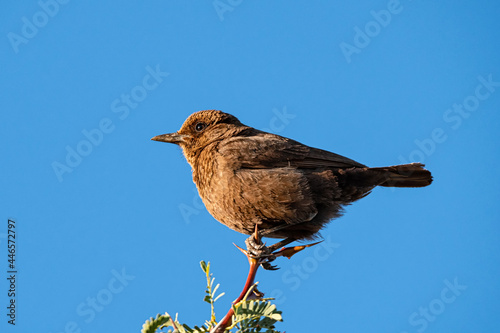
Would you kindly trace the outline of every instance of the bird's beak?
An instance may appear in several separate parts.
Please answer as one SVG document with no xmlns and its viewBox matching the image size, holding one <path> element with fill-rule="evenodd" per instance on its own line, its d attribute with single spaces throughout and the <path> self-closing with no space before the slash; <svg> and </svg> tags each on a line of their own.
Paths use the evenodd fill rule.
<svg viewBox="0 0 500 333">
<path fill-rule="evenodd" d="M 165 142 L 177 144 L 184 143 L 189 136 L 189 135 L 180 134 L 176 132 L 174 133 L 164 134 L 153 137 L 151 140 L 163 142 Z"/>
</svg>

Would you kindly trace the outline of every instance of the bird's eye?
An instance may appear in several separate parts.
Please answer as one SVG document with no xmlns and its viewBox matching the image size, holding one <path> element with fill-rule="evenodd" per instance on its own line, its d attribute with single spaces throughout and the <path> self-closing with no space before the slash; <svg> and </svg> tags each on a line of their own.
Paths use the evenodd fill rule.
<svg viewBox="0 0 500 333">
<path fill-rule="evenodd" d="M 206 128 L 206 124 L 202 122 L 200 122 L 195 125 L 195 129 L 197 132 L 201 132 L 202 131 Z"/>
</svg>

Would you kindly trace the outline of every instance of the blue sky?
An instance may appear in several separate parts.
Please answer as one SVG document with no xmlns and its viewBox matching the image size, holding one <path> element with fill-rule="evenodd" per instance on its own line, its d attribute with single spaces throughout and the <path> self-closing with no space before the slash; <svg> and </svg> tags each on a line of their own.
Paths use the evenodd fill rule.
<svg viewBox="0 0 500 333">
<path fill-rule="evenodd" d="M 209 305 L 203 302 L 205 280 L 198 261 L 210 261 L 216 280 L 226 294 L 215 307 L 219 320 L 241 289 L 248 268 L 245 258 L 231 243 L 243 244 L 245 237 L 216 222 L 203 207 L 191 179 L 190 168 L 177 147 L 150 141 L 151 136 L 176 131 L 190 113 L 204 109 L 219 109 L 237 116 L 243 123 L 341 154 L 373 167 L 416 161 L 425 163 L 436 179 L 430 187 L 419 189 L 375 189 L 371 195 L 347 208 L 345 216 L 331 223 L 323 232 L 325 242 L 292 258 L 277 260 L 281 270 L 274 272 L 259 271 L 260 289 L 275 300 L 285 319 L 277 328 L 289 332 L 319 331 L 344 332 L 493 332 L 499 328 L 499 196 L 500 56 L 499 4 L 493 1 L 476 2 L 423 0 L 290 3 L 286 1 L 137 1 L 113 3 L 44 0 L 5 3 L 1 15 L 0 131 L 1 135 L 0 232 L 0 331 L 5 332 L 107 332 L 138 332 L 146 318 L 167 311 L 190 325 L 201 325 L 209 316 Z M 16 222 L 16 328 L 7 323 L 7 219 Z"/>
</svg>

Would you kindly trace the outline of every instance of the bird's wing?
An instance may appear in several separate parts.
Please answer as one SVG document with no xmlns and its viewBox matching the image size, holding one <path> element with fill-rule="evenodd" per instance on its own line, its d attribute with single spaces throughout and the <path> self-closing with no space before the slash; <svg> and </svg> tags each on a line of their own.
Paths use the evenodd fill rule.
<svg viewBox="0 0 500 333">
<path fill-rule="evenodd" d="M 232 156 L 232 160 L 241 168 L 257 169 L 287 167 L 294 167 L 307 169 L 312 168 L 337 168 L 366 167 L 366 166 L 353 160 L 331 152 L 306 146 L 296 141 L 273 134 L 260 132 L 251 136 L 239 136 L 224 140 L 219 146 L 219 153 L 226 156 Z"/>
</svg>

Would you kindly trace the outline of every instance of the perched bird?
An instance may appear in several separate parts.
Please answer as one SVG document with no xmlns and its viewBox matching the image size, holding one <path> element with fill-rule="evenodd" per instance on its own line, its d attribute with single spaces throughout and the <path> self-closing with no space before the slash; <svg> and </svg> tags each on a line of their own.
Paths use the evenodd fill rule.
<svg viewBox="0 0 500 333">
<path fill-rule="evenodd" d="M 291 139 L 258 130 L 243 124 L 234 116 L 217 110 L 206 110 L 191 114 L 177 132 L 155 136 L 151 140 L 174 143 L 180 146 L 187 161 L 191 165 L 194 182 L 207 209 L 214 218 L 232 229 L 244 234 L 252 234 L 257 226 L 262 236 L 286 239 L 279 244 L 284 245 L 296 240 L 313 239 L 329 221 L 340 216 L 345 206 L 367 195 L 375 186 L 394 187 L 424 187 L 432 183 L 432 174 L 419 163 L 371 168 L 353 160 L 331 152 L 307 146 Z"/>
</svg>

